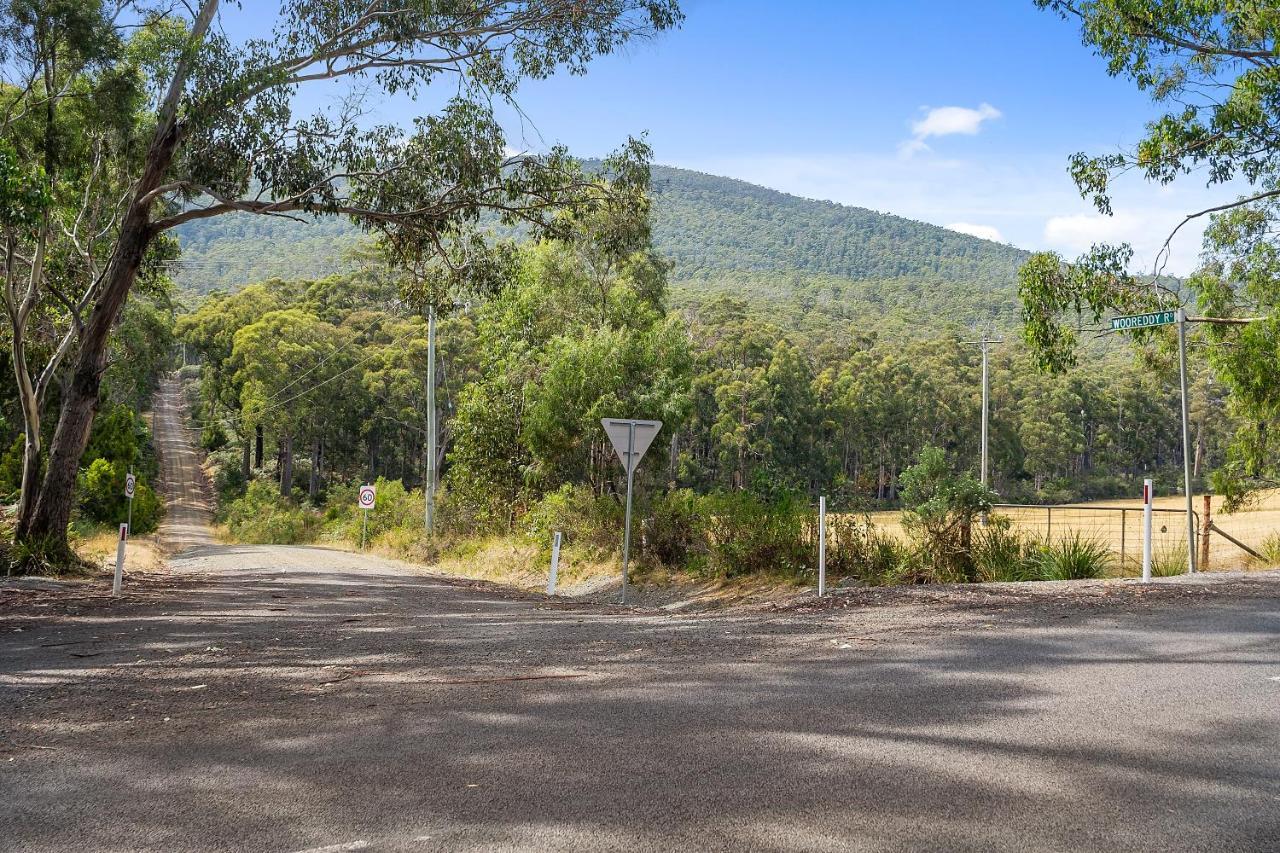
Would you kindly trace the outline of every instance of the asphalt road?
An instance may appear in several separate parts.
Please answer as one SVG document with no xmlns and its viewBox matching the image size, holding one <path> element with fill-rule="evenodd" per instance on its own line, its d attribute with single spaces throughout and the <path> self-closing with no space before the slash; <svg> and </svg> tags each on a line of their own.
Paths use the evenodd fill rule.
<svg viewBox="0 0 1280 853">
<path fill-rule="evenodd" d="M 3 850 L 692 850 L 1274 850 L 1280 848 L 1280 577 L 1191 585 L 1091 587 L 1086 594 L 905 594 L 874 602 L 859 592 L 830 610 L 677 616 L 553 602 L 416 573 L 394 563 L 317 549 L 202 547 L 176 561 L 174 575 L 112 603 L 101 584 L 74 594 L 32 591 L 10 594 L 0 612 L 0 845 Z"/>
<path fill-rule="evenodd" d="M 190 545 L 168 575 L 129 579 L 124 598 L 112 600 L 107 580 L 71 586 L 0 582 L 0 851 L 613 850 L 630 852 L 683 850 L 1280 850 L 1280 574 L 1160 582 L 844 591 L 824 606 L 700 614 L 634 610 L 558 601 L 425 574 L 401 563 L 318 549 L 210 545 L 200 490 L 182 486 L 193 474 L 173 388 L 156 411 L 171 511 L 162 536 Z"/>
</svg>

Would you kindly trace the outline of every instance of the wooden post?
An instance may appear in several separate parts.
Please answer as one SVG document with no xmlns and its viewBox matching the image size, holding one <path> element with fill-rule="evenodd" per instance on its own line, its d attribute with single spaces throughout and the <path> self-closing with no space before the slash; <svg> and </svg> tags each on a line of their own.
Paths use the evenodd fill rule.
<svg viewBox="0 0 1280 853">
<path fill-rule="evenodd" d="M 1203 513 L 1200 546 L 1199 570 L 1208 572 L 1210 563 L 1209 557 L 1211 522 L 1211 496 L 1206 494 L 1203 498 Z"/>
</svg>

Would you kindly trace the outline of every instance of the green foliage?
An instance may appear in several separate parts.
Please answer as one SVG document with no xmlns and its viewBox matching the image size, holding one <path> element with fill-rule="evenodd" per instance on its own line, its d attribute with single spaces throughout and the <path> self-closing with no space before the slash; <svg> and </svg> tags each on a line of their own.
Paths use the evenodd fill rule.
<svg viewBox="0 0 1280 853">
<path fill-rule="evenodd" d="M 922 449 L 918 462 L 902 473 L 902 498 L 907 508 L 904 512 L 904 527 L 916 537 L 921 559 L 932 566 L 942 576 L 954 576 L 967 580 L 977 580 L 977 570 L 972 551 L 972 533 L 974 524 L 979 516 L 990 511 L 996 495 L 970 474 L 955 474 L 951 468 L 942 449 L 930 446 Z"/>
<path fill-rule="evenodd" d="M 687 569 L 697 572 L 705 569 L 709 552 L 709 544 L 707 536 L 708 510 L 705 500 L 688 489 L 677 489 L 660 495 L 652 501 L 641 523 L 641 534 L 639 538 L 639 550 L 645 558 L 659 565 L 676 569 Z"/>
<path fill-rule="evenodd" d="M 854 578 L 864 583 L 876 585 L 892 582 L 900 568 L 909 558 L 902 544 L 879 531 L 868 518 L 850 514 L 827 514 L 827 543 L 826 562 L 829 581 L 844 578 Z"/>
<path fill-rule="evenodd" d="M 592 558 L 601 559 L 620 553 L 624 517 L 622 508 L 615 498 L 595 495 L 588 487 L 566 483 L 558 489 L 545 495 L 530 508 L 524 519 L 525 533 L 529 540 L 544 549 L 549 549 L 555 532 L 561 532 L 564 545 L 584 552 Z"/>
<path fill-rule="evenodd" d="M 1043 549 L 1035 539 L 1022 534 L 1013 529 L 1009 517 L 992 514 L 987 517 L 987 522 L 975 531 L 972 553 L 977 573 L 977 580 L 988 582 L 1022 582 L 1042 579 Z"/>
<path fill-rule="evenodd" d="M 0 455 L 0 498 L 6 498 L 17 493 L 21 486 L 25 437 L 20 432 L 13 440 L 8 449 Z"/>
<path fill-rule="evenodd" d="M 1111 551 L 1105 543 L 1087 537 L 1078 532 L 1043 545 L 1039 560 L 1040 580 L 1077 580 L 1102 578 L 1106 576 L 1113 562 Z"/>
<path fill-rule="evenodd" d="M 1097 324 L 1106 315 L 1197 303 L 1204 315 L 1220 318 L 1259 318 L 1243 325 L 1209 324 L 1191 331 L 1211 345 L 1203 349 L 1216 375 L 1231 392 L 1229 406 L 1237 431 L 1217 480 L 1231 507 L 1240 504 L 1250 490 L 1280 482 L 1280 455 L 1270 438 L 1280 411 L 1280 377 L 1274 355 L 1280 336 L 1280 213 L 1276 189 L 1280 176 L 1280 87 L 1274 44 L 1280 13 L 1271 3 L 1172 3 L 1149 0 L 1126 2 L 1081 2 L 1077 0 L 1035 0 L 1080 29 L 1084 43 L 1105 61 L 1109 74 L 1128 79 L 1164 112 L 1146 126 L 1146 135 L 1130 151 L 1073 155 L 1068 169 L 1081 195 L 1109 216 L 1114 179 L 1135 172 L 1162 186 L 1193 175 L 1210 187 L 1234 188 L 1242 194 L 1235 201 L 1187 214 L 1187 220 L 1208 215 L 1202 267 L 1185 282 L 1141 281 L 1127 270 L 1132 253 L 1127 246 L 1098 245 L 1071 266 L 1052 254 L 1035 255 L 1019 272 L 1026 338 L 1042 365 L 1056 370 L 1075 361 L 1073 326 Z M 1140 342 L 1168 348 L 1168 331 L 1133 335 Z M 1161 252 L 1151 271 L 1157 277 L 1168 254 Z"/>
<path fill-rule="evenodd" d="M 707 499 L 708 534 L 710 548 L 709 571 L 728 577 L 752 574 L 797 579 L 811 576 L 816 570 L 816 520 L 811 507 L 799 497 L 787 495 L 769 504 L 750 493 L 737 492 L 714 495 Z"/>
<path fill-rule="evenodd" d="M 230 503 L 226 508 L 226 520 L 230 534 L 237 541 L 252 544 L 301 544 L 313 541 L 319 526 L 319 516 L 300 507 L 292 499 L 283 497 L 272 483 L 256 479 L 249 484 L 244 496 Z"/>
<path fill-rule="evenodd" d="M 129 515 L 128 500 L 125 496 L 125 483 L 128 470 L 124 462 L 97 458 L 80 473 L 78 480 L 79 509 L 82 516 L 94 522 L 112 525 L 124 523 Z M 156 529 L 163 514 L 163 505 L 154 490 L 146 482 L 138 481 L 135 486 L 135 494 L 132 510 L 132 533 L 139 535 L 150 533 Z"/>
<path fill-rule="evenodd" d="M 423 494 L 419 491 L 406 489 L 401 481 L 378 477 L 375 483 L 375 507 L 366 514 L 358 505 L 358 496 L 361 483 L 345 483 L 332 486 L 327 495 L 327 507 L 324 517 L 324 533 L 328 537 L 357 543 L 361 541 L 362 529 L 366 529 L 366 541 L 371 541 L 393 529 L 406 528 L 422 529 L 424 524 Z"/>
</svg>

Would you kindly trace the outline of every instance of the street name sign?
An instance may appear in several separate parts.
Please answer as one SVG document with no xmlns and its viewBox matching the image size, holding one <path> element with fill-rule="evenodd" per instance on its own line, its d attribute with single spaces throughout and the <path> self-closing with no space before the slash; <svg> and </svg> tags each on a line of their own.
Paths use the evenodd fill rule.
<svg viewBox="0 0 1280 853">
<path fill-rule="evenodd" d="M 1111 319 L 1111 331 L 1141 329 L 1177 323 L 1177 312 L 1170 310 L 1118 317 Z"/>
</svg>

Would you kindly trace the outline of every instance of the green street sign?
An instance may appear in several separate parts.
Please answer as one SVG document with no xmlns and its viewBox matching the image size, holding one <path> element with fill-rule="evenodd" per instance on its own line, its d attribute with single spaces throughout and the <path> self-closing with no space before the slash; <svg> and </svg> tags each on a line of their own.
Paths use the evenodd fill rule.
<svg viewBox="0 0 1280 853">
<path fill-rule="evenodd" d="M 1160 311 L 1136 315 L 1118 317 L 1111 319 L 1111 329 L 1115 331 L 1141 329 L 1177 323 L 1177 311 Z"/>
</svg>

